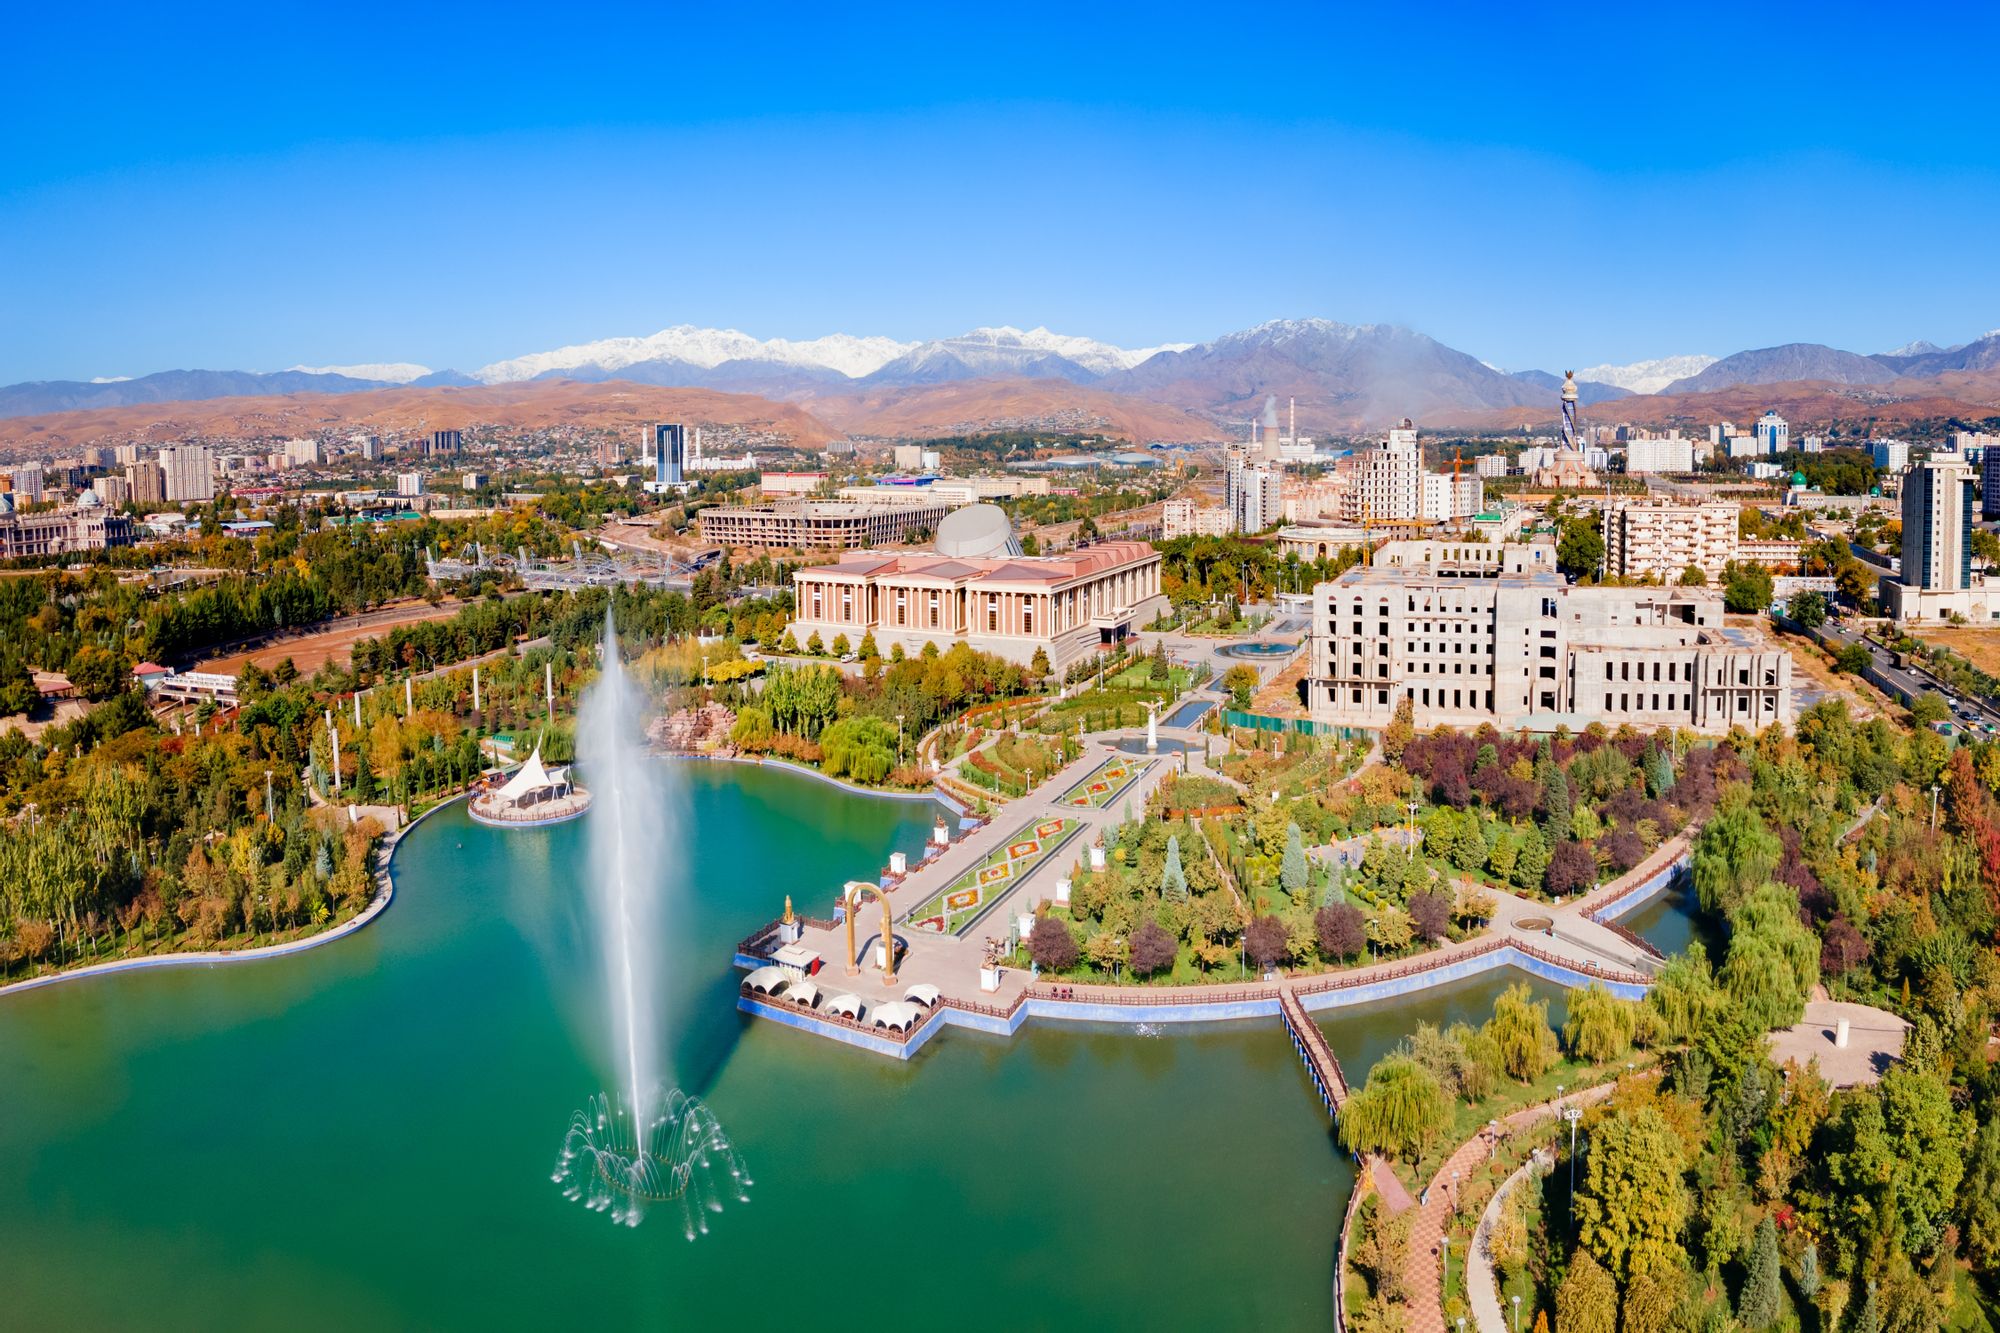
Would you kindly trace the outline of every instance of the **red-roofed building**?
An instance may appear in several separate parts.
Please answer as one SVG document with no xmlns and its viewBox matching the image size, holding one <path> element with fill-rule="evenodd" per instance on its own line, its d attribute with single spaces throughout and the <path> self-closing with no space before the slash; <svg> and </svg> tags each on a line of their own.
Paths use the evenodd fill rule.
<svg viewBox="0 0 2000 1333">
<path fill-rule="evenodd" d="M 800 644 L 816 633 L 826 645 L 842 634 L 855 646 L 870 632 L 883 655 L 897 642 L 912 656 L 930 642 L 943 649 L 959 641 L 1026 666 L 1040 647 L 1056 671 L 1101 645 L 1120 641 L 1165 611 L 1160 554 L 1146 542 L 1114 540 L 1057 556 L 964 558 L 929 553 L 853 552 L 836 562 L 800 570 L 794 575 L 798 609 L 790 632 Z"/>
</svg>

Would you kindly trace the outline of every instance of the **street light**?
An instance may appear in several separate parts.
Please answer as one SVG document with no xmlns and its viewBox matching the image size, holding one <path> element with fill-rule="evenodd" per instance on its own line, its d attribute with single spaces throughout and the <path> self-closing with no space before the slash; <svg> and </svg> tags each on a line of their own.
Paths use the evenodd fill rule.
<svg viewBox="0 0 2000 1333">
<path fill-rule="evenodd" d="M 1519 1333 L 1519 1314 L 1520 1296 L 1517 1294 L 1510 1296 L 1513 1312 L 1513 1333 Z"/>
<path fill-rule="evenodd" d="M 896 716 L 898 725 L 898 761 L 900 762 L 902 758 L 903 748 L 903 733 L 905 714 L 899 712 Z"/>
<path fill-rule="evenodd" d="M 1409 823 L 1408 858 L 1413 860 L 1416 843 L 1414 820 L 1420 802 L 1413 798 L 1407 804 Z"/>
<path fill-rule="evenodd" d="M 1930 788 L 1932 800 L 1931 817 L 1931 831 L 1935 832 L 1937 824 L 1937 804 L 1940 787 L 1938 783 L 1933 783 Z"/>
<path fill-rule="evenodd" d="M 272 788 L 273 771 L 268 768 L 263 772 L 266 780 L 267 810 L 266 808 L 267 823 L 274 823 Z"/>
<path fill-rule="evenodd" d="M 1569 1107 L 1563 1113 L 1564 1119 L 1568 1121 L 1571 1133 L 1570 1152 L 1570 1180 L 1567 1206 L 1569 1217 L 1569 1225 L 1573 1226 L 1574 1200 L 1574 1183 L 1576 1160 L 1576 1139 L 1577 1125 L 1582 1113 L 1579 1107 Z"/>
</svg>

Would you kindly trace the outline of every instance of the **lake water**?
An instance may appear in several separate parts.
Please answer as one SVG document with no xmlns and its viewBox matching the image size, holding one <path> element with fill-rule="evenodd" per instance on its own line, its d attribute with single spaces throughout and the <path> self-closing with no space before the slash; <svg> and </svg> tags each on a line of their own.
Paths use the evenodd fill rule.
<svg viewBox="0 0 2000 1333">
<path fill-rule="evenodd" d="M 752 1200 L 711 1219 L 712 1234 L 690 1245 L 670 1212 L 628 1230 L 563 1199 L 548 1177 L 569 1115 L 606 1084 L 600 997 L 582 917 L 582 826 L 494 831 L 449 808 L 412 832 L 397 853 L 395 904 L 360 934 L 291 959 L 70 982 L 0 1000 L 0 1265 L 7 1326 L 716 1328 L 753 1319 L 828 1328 L 1326 1328 L 1335 1234 L 1353 1176 L 1276 1020 L 1135 1036 L 1128 1029 L 1030 1025 L 1012 1040 L 950 1030 L 905 1065 L 737 1015 L 730 947 L 793 896 L 801 911 L 825 913 L 838 885 L 922 844 L 936 807 L 862 797 L 782 771 L 692 763 L 674 766 L 672 822 L 686 859 L 661 869 L 674 899 L 669 1005 L 676 1076 L 717 1111 L 756 1179 Z M 1371 1010 L 1340 1011 L 1325 1020 L 1336 1051 L 1356 1079 L 1417 1017 L 1479 1019 L 1511 972 Z"/>
</svg>

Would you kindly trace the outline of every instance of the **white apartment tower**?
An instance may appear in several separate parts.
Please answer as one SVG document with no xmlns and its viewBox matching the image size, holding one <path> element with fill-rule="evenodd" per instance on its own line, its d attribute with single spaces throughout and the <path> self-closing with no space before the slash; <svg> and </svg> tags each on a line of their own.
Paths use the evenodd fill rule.
<svg viewBox="0 0 2000 1333">
<path fill-rule="evenodd" d="M 1413 520 L 1422 517 L 1424 502 L 1423 468 L 1417 432 L 1411 420 L 1406 417 L 1398 428 L 1390 430 L 1383 441 L 1360 456 L 1354 486 L 1341 516 L 1351 522 L 1370 520 Z"/>
<path fill-rule="evenodd" d="M 214 454 L 208 446 L 194 444 L 176 444 L 161 447 L 159 463 L 164 475 L 165 500 L 170 503 L 204 502 L 214 498 Z"/>
<path fill-rule="evenodd" d="M 1787 421 L 1773 410 L 1769 410 L 1759 418 L 1754 427 L 1759 453 L 1766 456 L 1787 451 L 1790 447 L 1789 438 L 1789 427 Z"/>
</svg>

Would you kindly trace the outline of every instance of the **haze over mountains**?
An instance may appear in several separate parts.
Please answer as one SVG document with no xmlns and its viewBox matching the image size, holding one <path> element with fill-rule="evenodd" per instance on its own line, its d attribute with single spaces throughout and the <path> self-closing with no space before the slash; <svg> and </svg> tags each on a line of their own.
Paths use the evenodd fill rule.
<svg viewBox="0 0 2000 1333">
<path fill-rule="evenodd" d="M 1095 421 L 1124 435 L 1160 429 L 1173 439 L 1205 421 L 1215 438 L 1236 436 L 1274 400 L 1295 400 L 1300 429 L 1325 433 L 1370 429 L 1400 418 L 1473 424 L 1549 420 L 1555 413 L 1560 374 L 1553 370 L 1504 371 L 1414 330 L 1392 325 L 1352 325 L 1316 318 L 1274 321 L 1205 342 L 1134 349 L 1046 329 L 984 328 L 924 343 L 838 333 L 810 340 L 759 339 L 739 331 L 676 326 L 645 337 L 612 338 L 511 357 L 465 373 L 404 362 L 295 367 L 277 372 L 174 370 L 128 379 L 32 382 L 0 388 L 0 418 L 70 413 L 226 398 L 350 394 L 391 388 L 440 390 L 563 381 L 716 390 L 795 405 L 857 434 L 971 430 L 1043 420 Z M 1633 398 L 1617 410 L 1642 420 L 1668 410 L 1658 399 L 1739 395 L 1760 386 L 1813 386 L 1813 394 L 1932 401 L 1978 413 L 2000 399 L 2000 330 L 1949 348 L 1924 341 L 1872 356 L 1807 342 L 1749 350 L 1722 357 L 1693 354 L 1578 370 L 1583 405 Z M 1786 401 L 1811 400 L 1788 387 Z"/>
</svg>

